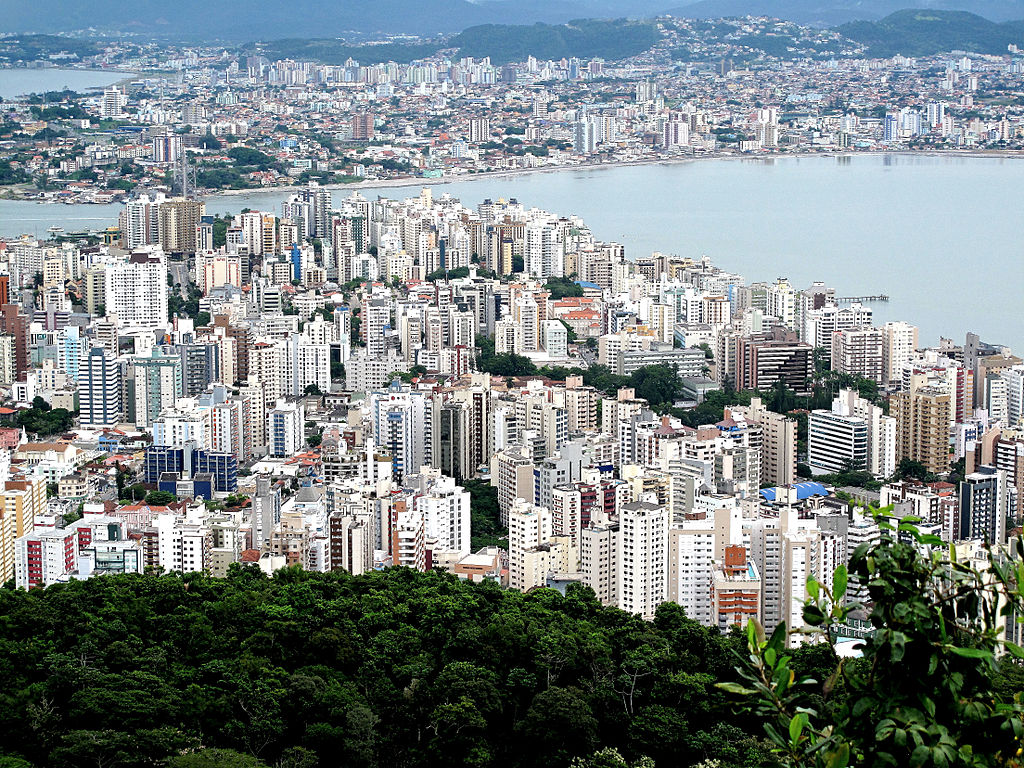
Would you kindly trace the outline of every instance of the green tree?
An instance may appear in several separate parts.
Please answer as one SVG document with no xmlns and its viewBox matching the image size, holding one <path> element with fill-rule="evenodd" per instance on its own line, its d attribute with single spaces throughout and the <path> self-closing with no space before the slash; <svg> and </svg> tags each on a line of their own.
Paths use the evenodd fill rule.
<svg viewBox="0 0 1024 768">
<path fill-rule="evenodd" d="M 652 406 L 673 402 L 682 392 L 682 382 L 676 371 L 672 366 L 665 364 L 642 367 L 631 375 L 631 384 L 636 390 L 637 396 L 648 400 Z"/>
<path fill-rule="evenodd" d="M 655 768 L 656 763 L 648 757 L 644 757 L 633 763 L 628 762 L 616 748 L 606 747 L 585 758 L 575 757 L 571 764 L 571 768 Z"/>
<path fill-rule="evenodd" d="M 1015 540 L 1012 555 L 990 548 L 984 570 L 954 557 L 939 537 L 919 533 L 913 517 L 894 522 L 878 509 L 872 510 L 883 533 L 878 542 L 861 544 L 850 557 L 849 574 L 867 587 L 873 633 L 861 641 L 863 660 L 840 664 L 823 683 L 802 671 L 793 653 L 786 649 L 788 630 L 783 622 L 769 638 L 754 620 L 747 625 L 748 661 L 737 669 L 746 682 L 721 686 L 746 697 L 765 720 L 765 729 L 783 766 L 845 767 L 849 765 L 938 767 L 1015 765 L 1024 728 L 1024 711 L 1018 691 L 1008 699 L 993 684 L 1000 672 L 1024 657 L 1024 649 L 1002 639 L 1002 624 L 1021 610 L 1024 580 L 1024 540 Z M 833 644 L 856 606 L 847 604 L 848 568 L 839 565 L 829 585 L 810 579 L 803 617 L 812 634 Z"/>
<path fill-rule="evenodd" d="M 598 742 L 598 723 L 587 701 L 577 689 L 552 687 L 537 694 L 527 712 L 522 724 L 523 747 L 532 757 L 533 764 L 539 766 L 563 766 L 575 755 L 592 753 Z"/>
<path fill-rule="evenodd" d="M 166 764 L 170 768 L 267 768 L 265 764 L 253 756 L 223 748 L 205 748 L 198 751 L 171 757 Z"/>
<path fill-rule="evenodd" d="M 478 359 L 478 367 L 481 371 L 500 376 L 528 376 L 537 374 L 536 365 L 527 357 L 513 353 L 503 353 L 484 360 Z"/>
<path fill-rule="evenodd" d="M 896 475 L 896 479 L 914 479 L 924 481 L 933 481 L 934 478 L 925 465 L 920 461 L 908 458 L 902 458 L 897 466 Z"/>
<path fill-rule="evenodd" d="M 578 285 L 575 281 L 568 277 L 551 277 L 543 286 L 544 290 L 549 291 L 551 300 L 559 300 L 565 297 L 582 297 L 584 294 L 582 286 Z"/>
<path fill-rule="evenodd" d="M 463 480 L 461 484 L 470 494 L 471 532 L 471 549 L 475 552 L 487 546 L 507 546 L 507 529 L 502 525 L 497 493 L 497 488 L 486 481 L 476 480 Z"/>
<path fill-rule="evenodd" d="M 146 504 L 154 506 L 165 506 L 178 500 L 174 493 L 165 491 L 155 490 L 150 492 L 146 495 L 145 500 Z"/>
</svg>

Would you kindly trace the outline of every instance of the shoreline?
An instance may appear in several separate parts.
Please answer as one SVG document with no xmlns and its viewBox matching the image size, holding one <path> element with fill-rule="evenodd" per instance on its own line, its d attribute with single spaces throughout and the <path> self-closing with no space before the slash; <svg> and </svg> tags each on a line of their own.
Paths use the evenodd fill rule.
<svg viewBox="0 0 1024 768">
<path fill-rule="evenodd" d="M 528 175 L 577 171 L 588 172 L 626 167 L 638 167 L 660 165 L 678 165 L 716 160 L 763 161 L 791 158 L 851 158 L 863 156 L 947 157 L 970 159 L 1024 159 L 1024 150 L 959 151 L 955 150 L 920 150 L 898 149 L 873 152 L 841 151 L 824 151 L 776 152 L 757 154 L 705 154 L 670 157 L 647 158 L 603 163 L 586 163 L 574 165 L 546 166 L 461 174 L 435 178 L 405 177 L 394 179 L 376 179 L 363 182 L 326 184 L 322 188 L 332 190 L 443 186 L 449 184 L 481 181 L 485 179 L 505 179 Z M 201 195 L 201 199 L 231 197 L 274 192 L 290 193 L 305 189 L 303 184 L 242 189 L 221 190 Z"/>
<path fill-rule="evenodd" d="M 523 176 L 572 172 L 590 172 L 632 167 L 680 165 L 713 161 L 770 162 L 787 159 L 846 158 L 889 156 L 911 158 L 918 157 L 978 160 L 985 159 L 999 159 L 1018 160 L 1024 159 L 1024 150 L 933 150 L 894 149 L 878 151 L 820 151 L 774 152 L 754 154 L 728 153 L 708 153 L 607 162 L 511 169 L 453 175 L 438 178 L 404 177 L 393 179 L 375 179 L 361 182 L 324 184 L 322 188 L 333 191 L 350 190 L 354 191 L 411 187 L 432 187 L 460 183 L 510 179 Z M 305 189 L 305 185 L 287 185 L 220 190 L 198 195 L 201 200 L 225 199 L 264 194 L 289 194 Z M 9 195 L 0 190 L 0 201 L 34 203 L 38 205 L 107 205 L 88 201 L 66 202 L 55 200 L 40 200 Z M 144 77 L 140 72 L 126 80 Z"/>
</svg>

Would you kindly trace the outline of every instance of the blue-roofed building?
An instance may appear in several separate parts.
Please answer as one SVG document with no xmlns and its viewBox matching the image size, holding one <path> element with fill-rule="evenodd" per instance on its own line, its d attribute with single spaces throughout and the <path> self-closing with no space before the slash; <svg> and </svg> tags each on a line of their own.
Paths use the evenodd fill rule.
<svg viewBox="0 0 1024 768">
<path fill-rule="evenodd" d="M 806 481 L 791 486 L 796 492 L 796 501 L 803 501 L 814 496 L 826 497 L 830 495 L 828 488 L 821 483 L 812 481 Z M 777 488 L 767 488 L 760 491 L 762 498 L 769 503 L 773 503 L 777 501 Z"/>
</svg>

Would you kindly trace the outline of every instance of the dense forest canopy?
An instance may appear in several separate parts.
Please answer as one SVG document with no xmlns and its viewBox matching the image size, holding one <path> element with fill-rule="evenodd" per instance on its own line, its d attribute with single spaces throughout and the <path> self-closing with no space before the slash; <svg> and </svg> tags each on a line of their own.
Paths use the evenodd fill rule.
<svg viewBox="0 0 1024 768">
<path fill-rule="evenodd" d="M 262 768 L 488 766 L 543 768 L 693 768 L 1018 767 L 1024 733 L 1024 649 L 1001 635 L 1001 620 L 1024 615 L 1024 538 L 1013 541 L 1013 560 L 993 549 L 980 570 L 904 519 L 898 529 L 882 520 L 880 541 L 862 544 L 827 584 L 811 580 L 800 633 L 830 640 L 787 649 L 784 623 L 768 639 L 756 622 L 725 635 L 685 617 L 682 607 L 665 602 L 652 622 L 600 604 L 587 586 L 518 593 L 488 582 L 474 586 L 445 573 L 392 568 L 360 576 L 283 569 L 270 578 L 257 569 L 235 565 L 225 580 L 197 574 L 108 576 L 30 591 L 0 588 L 0 768 L 142 768 Z M 868 587 L 873 633 L 862 641 L 863 657 L 838 660 L 831 644 L 856 607 L 844 599 L 849 577 Z"/>
<path fill-rule="evenodd" d="M 201 575 L 103 577 L 30 592 L 0 590 L 0 754 L 24 759 L 37 766 L 151 766 L 202 748 L 232 749 L 269 766 L 301 756 L 309 766 L 568 766 L 572 759 L 612 746 L 631 760 L 646 754 L 659 766 L 690 765 L 717 758 L 724 767 L 762 765 L 770 754 L 756 720 L 733 712 L 736 703 L 714 683 L 739 678 L 733 670 L 740 642 L 687 619 L 679 606 L 665 604 L 653 624 L 598 603 L 588 588 L 572 588 L 567 597 L 548 589 L 523 595 L 491 584 L 471 585 L 444 574 L 395 569 L 354 577 L 343 573 L 315 574 L 289 569 L 268 578 L 256 569 L 239 569 L 222 581 Z"/>
</svg>

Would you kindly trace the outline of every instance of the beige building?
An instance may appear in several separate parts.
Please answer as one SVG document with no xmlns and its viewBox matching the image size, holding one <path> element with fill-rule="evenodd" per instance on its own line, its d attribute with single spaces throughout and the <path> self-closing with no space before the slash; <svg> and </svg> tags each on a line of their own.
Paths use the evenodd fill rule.
<svg viewBox="0 0 1024 768">
<path fill-rule="evenodd" d="M 196 249 L 196 231 L 202 217 L 205 213 L 205 202 L 180 198 L 165 200 L 158 208 L 158 229 L 161 248 L 167 253 L 193 253 Z"/>
<path fill-rule="evenodd" d="M 29 480 L 7 481 L 0 493 L 0 583 L 4 583 L 15 576 L 15 539 L 33 532 L 36 518 L 46 510 L 46 483 L 40 476 Z"/>
<path fill-rule="evenodd" d="M 890 400 L 890 413 L 896 419 L 897 445 L 896 452 L 897 462 L 905 458 L 921 462 L 929 472 L 939 473 L 948 471 L 951 459 L 950 450 L 950 426 L 953 422 L 953 403 L 949 392 L 927 385 L 925 375 L 916 374 L 911 377 L 910 391 L 896 393 Z"/>
<path fill-rule="evenodd" d="M 790 485 L 795 482 L 796 462 L 797 423 L 795 419 L 767 410 L 759 397 L 751 398 L 751 405 L 743 407 L 737 406 L 729 408 L 729 414 L 741 414 L 747 421 L 760 425 L 762 429 L 761 446 L 761 481 L 763 485 L 782 486 Z"/>
</svg>

